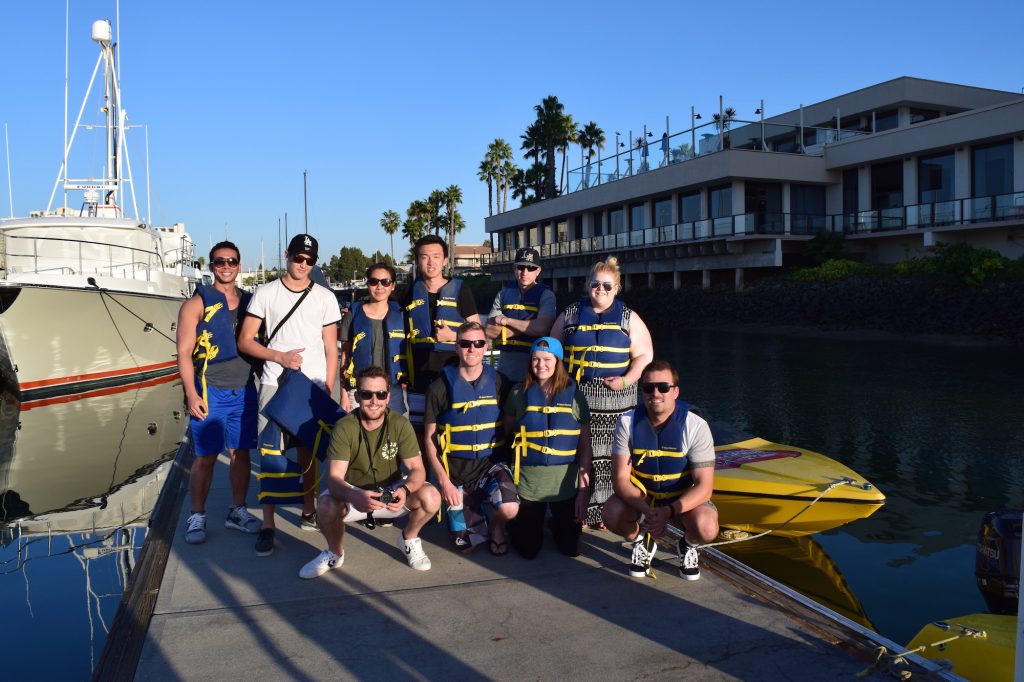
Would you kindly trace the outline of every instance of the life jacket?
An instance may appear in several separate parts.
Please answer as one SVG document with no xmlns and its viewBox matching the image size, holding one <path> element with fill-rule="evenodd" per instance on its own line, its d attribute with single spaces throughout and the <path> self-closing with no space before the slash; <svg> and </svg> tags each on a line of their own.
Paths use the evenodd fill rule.
<svg viewBox="0 0 1024 682">
<path fill-rule="evenodd" d="M 326 458 L 333 426 L 346 414 L 326 391 L 299 371 L 285 369 L 280 378 L 276 393 L 262 410 L 268 421 L 266 427 L 261 431 L 259 441 L 261 470 L 257 477 L 260 483 L 258 499 L 261 503 L 288 504 L 301 503 L 305 492 L 302 483 L 303 472 L 296 461 L 285 455 L 283 434 L 288 434 L 313 454 L 310 465 L 315 483 L 314 489 L 318 489 L 322 476 L 320 465 Z"/>
<path fill-rule="evenodd" d="M 350 387 L 356 388 L 355 376 L 357 372 L 373 364 L 372 342 L 373 338 L 373 324 L 377 320 L 371 320 L 365 313 L 363 303 L 357 302 L 352 305 L 350 313 L 352 317 L 350 336 L 352 345 L 350 362 L 344 372 Z M 392 385 L 406 381 L 405 354 L 406 341 L 403 318 L 400 306 L 392 301 L 388 301 L 388 314 L 384 320 L 384 334 L 387 345 L 386 352 L 386 365 L 383 369 L 387 372 Z"/>
<path fill-rule="evenodd" d="M 501 314 L 511 319 L 522 320 L 529 320 L 537 318 L 539 312 L 540 300 L 544 292 L 548 290 L 547 286 L 537 282 L 523 294 L 515 282 L 509 282 L 503 287 L 498 296 L 501 307 Z M 539 337 L 516 332 L 509 335 L 507 328 L 503 327 L 501 338 L 495 341 L 495 345 L 500 347 L 502 352 L 529 352 L 533 342 Z"/>
<path fill-rule="evenodd" d="M 669 420 L 659 431 L 655 431 L 648 418 L 645 406 L 641 403 L 633 412 L 632 425 L 631 479 L 645 494 L 657 501 L 672 500 L 678 497 L 690 486 L 687 454 L 681 450 L 685 425 L 690 406 L 682 401 L 677 401 L 672 415 Z"/>
<path fill-rule="evenodd" d="M 241 324 L 233 321 L 225 294 L 210 285 L 198 285 L 195 290 L 201 297 L 204 309 L 196 330 L 196 341 L 192 355 L 202 389 L 203 400 L 207 401 L 206 370 L 209 364 L 215 364 L 239 357 L 236 340 Z M 239 289 L 239 303 L 236 313 L 236 321 L 243 320 L 252 295 Z"/>
<path fill-rule="evenodd" d="M 473 460 L 490 455 L 495 448 L 505 443 L 500 437 L 502 411 L 498 401 L 495 370 L 487 365 L 483 365 L 483 373 L 474 386 L 462 378 L 457 367 L 453 365 L 446 365 L 441 372 L 448 385 L 451 399 L 450 407 L 438 417 L 439 440 L 444 468 L 448 471 L 448 457 Z"/>
<path fill-rule="evenodd" d="M 408 338 L 410 344 L 428 343 L 433 344 L 432 350 L 439 352 L 455 352 L 455 342 L 439 342 L 433 335 L 435 326 L 447 326 L 455 330 L 466 321 L 458 312 L 458 301 L 463 281 L 458 279 L 449 280 L 437 293 L 437 303 L 434 320 L 429 317 L 429 293 L 422 279 L 418 278 L 413 282 L 412 302 L 404 308 L 408 314 L 409 327 Z"/>
<path fill-rule="evenodd" d="M 553 397 L 549 406 L 546 394 L 538 384 L 533 384 L 526 392 L 526 412 L 519 422 L 515 444 L 514 482 L 518 484 L 520 466 L 549 466 L 570 464 L 575 460 L 581 428 L 579 423 L 573 415 L 573 401 L 578 386 L 570 379 L 568 387 Z"/>
<path fill-rule="evenodd" d="M 575 325 L 566 325 L 565 363 L 569 374 L 579 382 L 607 376 L 618 376 L 624 374 L 630 363 L 630 335 L 624 324 L 624 304 L 616 299 L 610 307 L 601 314 L 595 312 L 588 297 L 578 303 L 578 318 Z"/>
</svg>

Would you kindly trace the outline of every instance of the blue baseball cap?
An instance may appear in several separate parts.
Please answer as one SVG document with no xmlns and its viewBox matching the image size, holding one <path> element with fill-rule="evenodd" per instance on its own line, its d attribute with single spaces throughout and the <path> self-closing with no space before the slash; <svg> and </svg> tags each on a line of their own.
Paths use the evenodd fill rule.
<svg viewBox="0 0 1024 682">
<path fill-rule="evenodd" d="M 559 360 L 563 360 L 563 348 L 561 342 L 552 337 L 543 337 L 536 340 L 532 345 L 530 350 L 531 354 L 538 351 L 551 353 L 556 356 Z M 541 346 L 542 343 L 546 344 L 546 347 Z"/>
</svg>

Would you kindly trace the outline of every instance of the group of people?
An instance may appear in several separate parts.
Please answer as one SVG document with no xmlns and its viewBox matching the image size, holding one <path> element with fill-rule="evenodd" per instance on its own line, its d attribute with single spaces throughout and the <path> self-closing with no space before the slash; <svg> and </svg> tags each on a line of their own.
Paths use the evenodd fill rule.
<svg viewBox="0 0 1024 682">
<path fill-rule="evenodd" d="M 451 546 L 467 554 L 485 543 L 492 555 L 505 555 L 511 546 L 525 559 L 538 556 L 548 529 L 560 553 L 578 556 L 583 526 L 614 531 L 632 542 L 631 576 L 648 575 L 658 539 L 671 523 L 685 532 L 678 545 L 682 577 L 699 579 L 697 545 L 712 541 L 719 529 L 713 502 L 714 448 L 708 424 L 679 400 L 679 376 L 669 363 L 654 358 L 650 333 L 641 318 L 619 300 L 620 276 L 615 257 L 593 265 L 587 295 L 558 315 L 553 291 L 541 282 L 541 257 L 532 247 L 517 250 L 512 280 L 499 291 L 488 317 L 481 319 L 470 291 L 460 279 L 447 279 L 448 244 L 432 234 L 414 244 L 417 278 L 396 296 L 396 272 L 381 262 L 367 268 L 368 297 L 342 319 L 333 293 L 309 279 L 317 258 L 317 241 L 309 235 L 296 235 L 285 253 L 289 265 L 283 276 L 250 296 L 235 287 L 240 257 L 236 246 L 224 241 L 210 251 L 213 285 L 201 287 L 182 307 L 178 326 L 179 361 L 197 456 L 190 482 L 192 510 L 186 525 L 185 541 L 198 544 L 206 539 L 205 504 L 216 456 L 227 448 L 233 501 L 225 527 L 257 535 L 256 553 L 262 557 L 274 552 L 275 506 L 264 504 L 262 523 L 245 509 L 251 451 L 267 419 L 262 414 L 285 368 L 301 372 L 329 393 L 341 377 L 340 405 L 348 413 L 332 427 L 324 486 L 309 474 L 304 481 L 300 527 L 322 532 L 328 547 L 299 571 L 302 578 L 314 578 L 343 565 L 345 525 L 359 521 L 369 526 L 407 516 L 397 543 L 412 569 L 427 570 L 432 566 L 418 534 L 433 516 L 446 516 Z M 312 454 L 298 443 L 299 467 L 309 473 Z M 489 343 L 500 353 L 498 370 L 485 360 Z M 423 411 L 422 432 L 414 430 L 408 415 Z M 258 395 L 253 379 L 262 363 Z"/>
</svg>

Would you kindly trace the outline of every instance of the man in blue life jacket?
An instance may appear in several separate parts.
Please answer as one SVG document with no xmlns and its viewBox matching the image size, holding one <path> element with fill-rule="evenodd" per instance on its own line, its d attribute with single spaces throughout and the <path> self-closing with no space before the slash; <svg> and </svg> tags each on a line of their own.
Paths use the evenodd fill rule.
<svg viewBox="0 0 1024 682">
<path fill-rule="evenodd" d="M 698 553 L 695 544 L 713 542 L 719 530 L 717 509 L 711 501 L 714 482 L 715 456 L 713 439 L 707 421 L 690 411 L 687 403 L 679 401 L 679 381 L 677 371 L 665 360 L 655 360 L 646 366 L 640 378 L 642 402 L 635 410 L 622 416 L 617 424 L 612 446 L 612 479 L 614 494 L 605 504 L 603 514 L 607 528 L 633 542 L 630 576 L 638 577 L 648 576 L 656 548 L 655 540 L 664 535 L 669 522 L 684 530 L 685 538 L 678 539 L 677 550 L 681 561 L 679 569 L 682 578 L 696 581 L 700 576 Z"/>
<path fill-rule="evenodd" d="M 440 377 L 427 390 L 424 420 L 424 451 L 436 478 L 443 499 L 451 510 L 461 510 L 458 529 L 450 515 L 451 542 L 458 549 L 466 551 L 489 540 L 490 553 L 503 556 L 508 550 L 505 525 L 518 514 L 519 499 L 507 461 L 509 454 L 503 435 L 502 407 L 505 403 L 510 385 L 505 376 L 482 362 L 487 343 L 483 327 L 478 322 L 466 322 L 457 330 L 458 365 L 445 366 Z"/>
<path fill-rule="evenodd" d="M 556 297 L 549 287 L 538 281 L 541 273 L 540 254 L 534 248 L 523 248 L 516 251 L 513 267 L 513 281 L 507 282 L 495 298 L 487 321 L 486 336 L 494 340 L 494 348 L 501 351 L 499 368 L 512 382 L 520 382 L 524 380 L 530 356 L 530 348 L 535 340 L 548 334 L 556 317 Z"/>
<path fill-rule="evenodd" d="M 185 541 L 191 544 L 200 544 L 206 541 L 206 504 L 218 455 L 226 449 L 230 457 L 229 474 L 233 506 L 228 510 L 225 527 L 247 533 L 259 533 L 261 522 L 246 509 L 246 501 L 251 469 L 250 451 L 257 444 L 257 399 L 252 363 L 238 352 L 236 339 L 251 296 L 235 286 L 240 270 L 240 252 L 233 243 L 224 240 L 210 250 L 210 268 L 214 280 L 212 285 L 200 285 L 193 296 L 180 307 L 176 332 L 177 360 L 190 419 L 191 436 L 196 455 L 189 476 L 191 511 L 186 524 Z"/>
<path fill-rule="evenodd" d="M 375 521 L 409 516 L 397 542 L 410 567 L 420 571 L 430 570 L 431 562 L 423 550 L 419 532 L 440 508 L 440 496 L 436 488 L 426 481 L 426 472 L 414 430 L 406 417 L 388 408 L 391 387 L 388 374 L 383 368 L 371 365 L 355 373 L 358 408 L 334 424 L 328 451 L 329 471 L 326 481 L 327 492 L 320 497 L 317 507 L 319 525 L 327 542 L 327 548 L 300 569 L 300 578 L 311 579 L 342 566 L 345 556 L 343 547 L 345 524 L 365 520 L 369 528 L 375 528 Z"/>
<path fill-rule="evenodd" d="M 412 361 L 408 363 L 410 392 L 422 395 L 433 381 L 438 378 L 444 365 L 455 358 L 456 329 L 465 321 L 481 322 L 471 291 L 458 279 L 447 280 L 444 276 L 444 270 L 448 263 L 448 246 L 444 240 L 434 235 L 428 235 L 415 242 L 414 251 L 416 256 L 417 276 L 399 296 L 399 303 L 406 314 L 407 336 Z"/>
</svg>

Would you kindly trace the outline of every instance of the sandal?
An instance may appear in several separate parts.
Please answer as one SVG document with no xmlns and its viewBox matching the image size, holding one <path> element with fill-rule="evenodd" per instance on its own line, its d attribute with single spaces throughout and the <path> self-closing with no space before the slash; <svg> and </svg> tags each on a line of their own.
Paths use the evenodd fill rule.
<svg viewBox="0 0 1024 682">
<path fill-rule="evenodd" d="M 507 541 L 499 541 L 493 538 L 491 538 L 489 542 L 489 551 L 492 556 L 505 556 L 508 552 L 508 545 Z"/>
<path fill-rule="evenodd" d="M 596 523 L 590 523 L 586 524 L 587 528 L 591 530 L 598 531 L 606 531 L 608 530 L 606 526 L 603 522 L 604 521 L 600 521 Z"/>
</svg>

